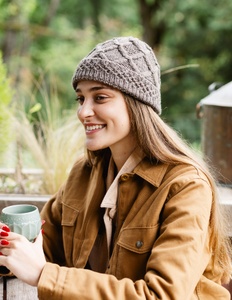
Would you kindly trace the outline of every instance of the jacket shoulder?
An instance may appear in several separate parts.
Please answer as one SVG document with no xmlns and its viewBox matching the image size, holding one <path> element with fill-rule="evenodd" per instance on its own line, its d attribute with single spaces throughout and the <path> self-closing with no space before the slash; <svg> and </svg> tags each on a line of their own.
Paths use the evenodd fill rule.
<svg viewBox="0 0 232 300">
<path fill-rule="evenodd" d="M 75 177 L 83 176 L 83 171 L 84 173 L 89 172 L 87 173 L 91 172 L 92 168 L 87 159 L 84 155 L 83 155 L 79 157 L 74 164 L 69 174 L 68 180 L 73 179 Z"/>
<path fill-rule="evenodd" d="M 174 182 L 179 182 L 184 184 L 190 181 L 193 181 L 198 180 L 202 181 L 207 185 L 211 186 L 210 185 L 209 175 L 208 175 L 199 167 L 189 164 L 180 164 L 182 165 L 170 166 L 168 168 L 163 181 L 168 180 Z"/>
</svg>

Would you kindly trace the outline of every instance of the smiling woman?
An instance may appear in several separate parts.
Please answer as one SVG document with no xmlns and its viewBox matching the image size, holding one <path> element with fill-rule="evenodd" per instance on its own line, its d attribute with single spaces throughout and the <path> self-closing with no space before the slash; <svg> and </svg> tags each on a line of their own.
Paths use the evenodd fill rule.
<svg viewBox="0 0 232 300">
<path fill-rule="evenodd" d="M 123 94 L 118 90 L 102 84 L 99 82 L 85 80 L 78 82 L 76 91 L 79 103 L 78 114 L 79 119 L 85 127 L 86 137 L 86 148 L 91 151 L 95 151 L 107 148 L 109 148 L 117 168 L 119 170 L 136 146 L 136 142 L 134 138 L 134 135 L 131 130 L 131 124 Z M 118 114 L 120 111 L 120 119 Z"/>
<path fill-rule="evenodd" d="M 130 37 L 120 37 L 99 44 L 78 65 L 73 77 L 73 86 L 77 95 L 78 105 L 77 115 L 85 130 L 87 155 L 79 158 L 73 167 L 66 182 L 46 204 L 41 213 L 41 218 L 46 221 L 44 225 L 43 244 L 41 234 L 34 243 L 30 243 L 18 234 L 9 231 L 4 224 L 0 224 L 0 264 L 5 266 L 23 281 L 38 287 L 39 299 L 56 299 L 73 300 L 106 299 L 115 300 L 138 299 L 181 300 L 230 299 L 229 292 L 221 285 L 229 281 L 231 273 L 229 243 L 226 236 L 224 220 L 219 208 L 214 179 L 207 166 L 161 118 L 160 79 L 160 68 L 152 49 L 148 45 L 136 38 Z"/>
</svg>

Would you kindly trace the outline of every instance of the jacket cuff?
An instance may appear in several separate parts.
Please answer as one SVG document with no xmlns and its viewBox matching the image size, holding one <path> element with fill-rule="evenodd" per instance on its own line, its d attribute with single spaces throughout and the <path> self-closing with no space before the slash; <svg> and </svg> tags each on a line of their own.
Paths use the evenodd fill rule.
<svg viewBox="0 0 232 300">
<path fill-rule="evenodd" d="M 59 300 L 62 299 L 62 294 L 63 286 L 59 285 L 60 282 L 65 282 L 66 272 L 60 272 L 60 266 L 56 264 L 50 263 L 47 262 L 44 267 L 39 280 L 38 287 L 38 296 L 40 300 L 55 299 Z"/>
</svg>

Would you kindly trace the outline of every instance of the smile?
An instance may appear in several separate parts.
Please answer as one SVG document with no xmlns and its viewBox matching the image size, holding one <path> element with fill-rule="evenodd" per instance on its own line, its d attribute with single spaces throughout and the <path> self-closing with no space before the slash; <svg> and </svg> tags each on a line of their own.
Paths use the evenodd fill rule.
<svg viewBox="0 0 232 300">
<path fill-rule="evenodd" d="M 101 129 L 105 127 L 105 125 L 93 125 L 89 126 L 86 126 L 86 131 L 89 132 L 96 130 Z"/>
</svg>

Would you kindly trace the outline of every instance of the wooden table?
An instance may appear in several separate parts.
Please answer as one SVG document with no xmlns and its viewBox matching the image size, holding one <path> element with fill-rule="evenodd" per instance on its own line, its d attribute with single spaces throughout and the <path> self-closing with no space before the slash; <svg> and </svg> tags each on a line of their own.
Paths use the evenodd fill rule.
<svg viewBox="0 0 232 300">
<path fill-rule="evenodd" d="M 38 300 L 37 292 L 37 288 L 29 285 L 16 278 L 7 277 L 7 283 L 6 296 L 5 300 L 10 300 L 14 299 L 19 300 Z M 4 290 L 3 277 L 0 277 L 0 300 L 4 299 Z"/>
</svg>

